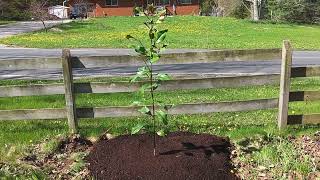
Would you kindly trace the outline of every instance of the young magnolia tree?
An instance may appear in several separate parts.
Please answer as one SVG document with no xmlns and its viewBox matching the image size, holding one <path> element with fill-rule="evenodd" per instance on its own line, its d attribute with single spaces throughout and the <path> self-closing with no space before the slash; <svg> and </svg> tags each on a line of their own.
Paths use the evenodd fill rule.
<svg viewBox="0 0 320 180">
<path fill-rule="evenodd" d="M 138 69 L 138 71 L 135 76 L 132 77 L 131 82 L 135 82 L 143 80 L 144 84 L 142 84 L 138 92 L 140 97 L 139 101 L 136 101 L 132 104 L 137 105 L 143 107 L 138 111 L 147 115 L 152 118 L 153 130 L 153 152 L 156 156 L 156 133 L 160 136 L 166 135 L 168 122 L 167 113 L 169 106 L 168 106 L 157 100 L 154 92 L 160 85 L 162 81 L 169 80 L 170 78 L 167 74 L 157 73 L 155 72 L 153 67 L 154 63 L 158 62 L 161 56 L 160 52 L 164 50 L 168 46 L 164 43 L 168 30 L 168 29 L 159 30 L 157 27 L 157 23 L 162 23 L 164 20 L 166 11 L 156 12 L 156 8 L 152 5 L 148 5 L 147 10 L 143 12 L 146 16 L 147 20 L 144 24 L 146 26 L 148 33 L 148 42 L 146 45 L 141 41 L 135 37 L 131 35 L 127 35 L 126 38 L 132 40 L 137 44 L 134 47 L 135 51 L 145 58 L 143 58 L 144 66 Z M 145 124 L 137 124 L 132 130 L 131 134 L 135 134 L 144 128 Z M 151 98 L 151 107 L 147 103 L 149 98 Z"/>
</svg>

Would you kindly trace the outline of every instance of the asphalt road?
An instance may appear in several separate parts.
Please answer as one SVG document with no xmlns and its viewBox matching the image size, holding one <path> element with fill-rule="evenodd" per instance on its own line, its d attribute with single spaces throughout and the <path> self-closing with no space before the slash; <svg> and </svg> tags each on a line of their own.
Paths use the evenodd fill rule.
<svg viewBox="0 0 320 180">
<path fill-rule="evenodd" d="M 276 60 L 253 61 L 249 62 L 241 61 L 234 61 L 210 63 L 184 64 L 162 65 L 155 66 L 156 71 L 174 74 L 208 74 L 211 76 L 228 76 L 245 75 L 268 74 L 280 74 L 280 59 Z M 63 76 L 61 70 L 57 69 L 58 70 L 19 70 L 14 71 L 4 70 L 0 71 L 0 79 L 59 79 Z M 89 77 L 112 76 L 130 75 L 135 73 L 138 67 L 114 67 L 110 68 L 74 69 L 74 77 Z M 0 59 L 7 59 L 23 57 L 39 57 L 43 55 L 54 57 L 59 57 L 61 54 L 61 50 L 19 49 L 0 49 Z M 320 51 L 295 51 L 293 58 L 293 66 L 320 66 Z M 97 49 L 88 51 L 87 49 L 76 49 L 71 52 L 77 55 L 92 55 L 94 51 L 95 55 L 111 55 L 134 54 L 133 50 L 125 49 L 111 49 L 107 50 Z M 166 53 L 191 51 L 184 49 L 182 50 L 170 50 Z M 205 51 L 203 50 L 191 50 L 194 51 Z"/>
<path fill-rule="evenodd" d="M 25 22 L 19 22 L 2 25 L 0 25 L 0 38 L 4 38 L 10 36 L 24 33 L 41 30 L 42 29 L 44 28 L 42 22 L 34 21 L 27 21 Z M 60 20 L 58 21 L 45 21 L 46 26 L 49 28 L 62 23 L 63 22 Z M 70 22 L 70 20 L 65 20 L 63 23 Z"/>
</svg>

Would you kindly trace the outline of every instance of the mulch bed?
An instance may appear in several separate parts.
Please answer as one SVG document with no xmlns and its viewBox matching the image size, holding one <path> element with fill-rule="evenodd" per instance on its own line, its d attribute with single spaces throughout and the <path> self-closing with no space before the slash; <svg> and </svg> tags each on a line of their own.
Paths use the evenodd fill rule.
<svg viewBox="0 0 320 180">
<path fill-rule="evenodd" d="M 230 158 L 230 152 L 232 147 L 228 139 L 220 137 L 204 134 L 198 135 L 184 132 L 171 133 L 165 137 L 157 137 L 157 155 L 153 156 L 153 143 L 151 134 L 131 135 L 120 136 L 116 138 L 108 140 L 101 140 L 95 144 L 87 159 L 91 175 L 97 179 L 119 179 L 123 180 L 128 179 L 132 180 L 137 179 L 178 180 L 184 180 L 188 179 L 197 180 L 203 180 L 216 179 L 220 180 L 227 179 L 238 179 L 235 174 L 231 173 L 233 167 Z"/>
</svg>

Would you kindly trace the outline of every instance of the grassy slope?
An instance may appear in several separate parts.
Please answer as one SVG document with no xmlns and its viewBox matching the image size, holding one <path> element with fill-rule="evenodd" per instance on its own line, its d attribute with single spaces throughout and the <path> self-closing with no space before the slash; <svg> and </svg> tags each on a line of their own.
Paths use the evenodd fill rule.
<svg viewBox="0 0 320 180">
<path fill-rule="evenodd" d="M 229 18 L 221 18 L 190 16 L 179 16 L 175 17 L 169 17 L 165 23 L 160 25 L 163 28 L 169 28 L 168 42 L 170 48 L 242 48 L 246 49 L 253 48 L 280 48 L 283 39 L 290 39 L 297 49 L 320 49 L 320 41 L 316 37 L 320 37 L 320 26 L 299 25 L 287 24 L 255 23 L 248 20 L 240 20 Z M 63 25 L 59 27 L 64 32 L 51 32 L 47 33 L 41 32 L 32 33 L 25 35 L 10 37 L 6 39 L 0 40 L 0 43 L 7 44 L 12 44 L 20 46 L 43 48 L 60 48 L 64 47 L 77 48 L 87 47 L 104 48 L 128 48 L 130 44 L 124 37 L 128 34 L 137 35 L 139 38 L 146 37 L 141 30 L 143 26 L 144 17 L 109 17 L 103 18 L 93 19 L 89 21 L 79 21 Z"/>
</svg>

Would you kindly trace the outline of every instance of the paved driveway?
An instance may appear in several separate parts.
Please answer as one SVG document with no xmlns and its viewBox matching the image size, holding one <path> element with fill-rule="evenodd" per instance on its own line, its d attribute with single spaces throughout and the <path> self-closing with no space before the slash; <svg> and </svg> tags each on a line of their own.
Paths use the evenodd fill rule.
<svg viewBox="0 0 320 180">
<path fill-rule="evenodd" d="M 0 38 L 4 38 L 10 36 L 20 34 L 29 32 L 36 31 L 43 29 L 43 25 L 42 22 L 34 21 L 29 21 L 25 22 L 18 22 L 4 25 L 0 25 Z M 47 21 L 45 22 L 46 26 L 50 28 L 51 27 L 62 23 L 61 19 L 57 21 Z M 71 22 L 70 21 L 70 20 L 64 20 L 63 23 Z"/>
</svg>

